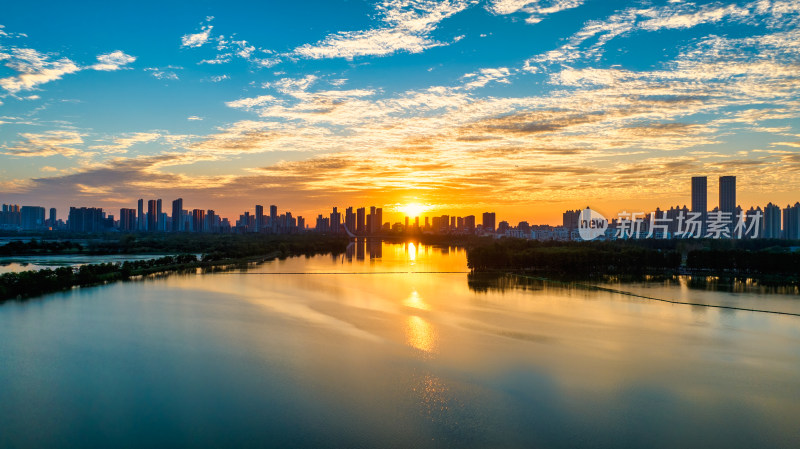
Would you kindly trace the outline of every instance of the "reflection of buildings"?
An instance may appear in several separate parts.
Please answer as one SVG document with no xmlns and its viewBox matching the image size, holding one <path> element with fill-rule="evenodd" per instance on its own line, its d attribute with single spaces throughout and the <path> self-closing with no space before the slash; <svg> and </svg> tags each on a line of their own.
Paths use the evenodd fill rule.
<svg viewBox="0 0 800 449">
<path fill-rule="evenodd" d="M 379 239 L 367 239 L 367 244 L 370 256 L 370 259 L 378 259 L 382 258 L 382 241 Z"/>
<path fill-rule="evenodd" d="M 355 254 L 356 246 L 357 242 L 351 241 L 349 245 L 346 248 L 345 255 L 348 262 L 352 262 L 353 258 Z"/>
<path fill-rule="evenodd" d="M 356 249 L 356 259 L 359 260 L 364 260 L 365 258 L 365 249 L 366 239 L 360 238 L 356 239 L 355 243 Z"/>
</svg>

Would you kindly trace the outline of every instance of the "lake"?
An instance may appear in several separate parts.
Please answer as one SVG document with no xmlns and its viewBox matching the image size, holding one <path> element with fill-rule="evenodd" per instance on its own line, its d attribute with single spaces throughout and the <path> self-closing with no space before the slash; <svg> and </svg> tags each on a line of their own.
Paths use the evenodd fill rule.
<svg viewBox="0 0 800 449">
<path fill-rule="evenodd" d="M 686 302 L 800 313 L 800 296 L 791 291 L 766 292 L 759 288 L 697 289 L 684 281 L 603 284 L 614 292 L 585 285 L 506 277 L 485 280 L 467 275 L 465 250 L 459 248 L 360 241 L 344 254 L 276 260 L 241 271 L 206 274 L 182 274 L 70 291 L 0 306 L 0 447 L 527 447 L 665 447 L 800 447 L 800 316 L 664 303 L 643 296 Z"/>
</svg>

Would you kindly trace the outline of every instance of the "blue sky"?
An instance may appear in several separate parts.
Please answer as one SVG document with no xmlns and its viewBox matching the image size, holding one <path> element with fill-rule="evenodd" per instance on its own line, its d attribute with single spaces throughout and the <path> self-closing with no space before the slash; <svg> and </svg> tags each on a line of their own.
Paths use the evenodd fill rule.
<svg viewBox="0 0 800 449">
<path fill-rule="evenodd" d="M 389 214 L 410 202 L 426 205 L 432 215 L 441 211 L 464 215 L 495 209 L 505 219 L 556 223 L 564 209 L 590 206 L 611 215 L 623 209 L 645 210 L 687 203 L 690 176 L 708 175 L 712 207 L 717 175 L 737 174 L 742 206 L 800 201 L 800 13 L 800 0 L 766 0 L 726 2 L 560 0 L 392 1 L 258 2 L 195 2 L 191 4 L 82 2 L 80 6 L 58 2 L 4 4 L 0 36 L 0 201 L 58 207 L 93 205 L 111 210 L 132 206 L 137 198 L 183 198 L 189 208 L 209 208 L 231 217 L 256 204 L 272 204 L 310 216 L 334 206 L 383 205 Z"/>
</svg>

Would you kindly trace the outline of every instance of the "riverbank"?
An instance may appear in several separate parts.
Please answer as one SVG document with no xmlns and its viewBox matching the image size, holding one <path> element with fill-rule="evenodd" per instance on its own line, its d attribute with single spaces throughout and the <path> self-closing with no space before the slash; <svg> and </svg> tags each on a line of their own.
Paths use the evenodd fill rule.
<svg viewBox="0 0 800 449">
<path fill-rule="evenodd" d="M 140 278 L 152 275 L 191 271 L 199 269 L 213 271 L 221 270 L 231 267 L 245 267 L 251 264 L 284 257 L 330 253 L 338 254 L 345 251 L 348 241 L 339 237 L 315 236 L 307 239 L 296 236 L 255 236 L 194 236 L 190 239 L 175 239 L 171 244 L 157 245 L 161 251 L 168 252 L 170 248 L 184 248 L 185 243 L 193 243 L 190 253 L 144 260 L 115 263 L 88 264 L 76 268 L 68 267 L 0 274 L 0 303 L 13 299 L 23 299 L 78 287 L 87 287 Z M 111 254 L 118 254 L 125 248 L 124 243 Z M 168 244 L 168 239 L 157 240 Z M 199 259 L 197 253 L 203 254 Z"/>
<path fill-rule="evenodd" d="M 800 253 L 789 246 L 777 246 L 767 242 L 723 243 L 712 241 L 666 241 L 662 243 L 649 241 L 581 242 L 542 242 L 514 239 L 505 239 L 489 242 L 480 242 L 467 248 L 467 266 L 475 273 L 498 272 L 513 272 L 545 276 L 568 278 L 594 278 L 606 276 L 687 275 L 758 278 L 773 283 L 800 284 Z"/>
</svg>

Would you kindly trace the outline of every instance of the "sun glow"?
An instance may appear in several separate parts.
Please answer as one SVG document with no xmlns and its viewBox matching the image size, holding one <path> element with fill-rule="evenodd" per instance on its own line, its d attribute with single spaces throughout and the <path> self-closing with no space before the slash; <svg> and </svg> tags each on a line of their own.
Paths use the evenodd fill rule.
<svg viewBox="0 0 800 449">
<path fill-rule="evenodd" d="M 398 211 L 411 218 L 418 217 L 424 212 L 429 211 L 432 207 L 429 205 L 425 205 L 418 203 L 411 203 L 402 205 L 397 208 Z"/>
</svg>

